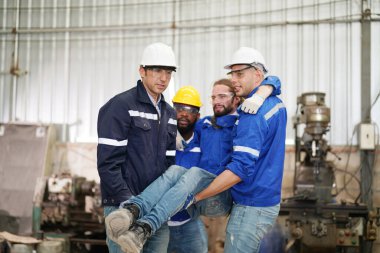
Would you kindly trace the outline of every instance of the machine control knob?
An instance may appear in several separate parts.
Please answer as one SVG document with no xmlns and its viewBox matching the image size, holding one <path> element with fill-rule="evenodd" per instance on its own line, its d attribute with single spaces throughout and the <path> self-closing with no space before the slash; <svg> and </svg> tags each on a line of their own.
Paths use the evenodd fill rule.
<svg viewBox="0 0 380 253">
<path fill-rule="evenodd" d="M 303 234 L 303 232 L 301 228 L 298 227 L 293 229 L 291 235 L 292 233 L 292 236 L 296 239 L 298 239 L 302 238 Z"/>
</svg>

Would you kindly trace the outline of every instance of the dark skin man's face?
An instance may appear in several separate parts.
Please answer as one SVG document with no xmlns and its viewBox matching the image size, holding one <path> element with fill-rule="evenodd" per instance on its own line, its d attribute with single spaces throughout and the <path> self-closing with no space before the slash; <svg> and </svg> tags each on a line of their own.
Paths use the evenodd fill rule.
<svg viewBox="0 0 380 253">
<path fill-rule="evenodd" d="M 200 109 L 196 107 L 183 104 L 179 104 L 175 103 L 174 106 L 176 110 L 177 114 L 177 127 L 179 132 L 183 135 L 191 131 L 192 132 L 194 128 L 196 122 L 199 118 L 200 115 L 198 111 Z"/>
</svg>

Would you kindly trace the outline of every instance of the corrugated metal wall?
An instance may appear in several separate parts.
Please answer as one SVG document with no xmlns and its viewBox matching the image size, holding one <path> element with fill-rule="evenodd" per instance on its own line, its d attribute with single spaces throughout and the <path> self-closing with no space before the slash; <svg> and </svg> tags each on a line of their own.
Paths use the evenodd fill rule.
<svg viewBox="0 0 380 253">
<path fill-rule="evenodd" d="M 332 127 L 329 136 L 331 144 L 347 144 L 355 126 L 360 120 L 361 22 L 362 0 L 344 1 L 302 0 L 271 1 L 247 0 L 230 1 L 226 0 L 146 0 L 142 1 L 104 0 L 5 0 L 0 3 L 0 121 L 7 122 L 11 120 L 61 124 L 69 141 L 96 140 L 96 124 L 98 108 L 115 94 L 134 86 L 138 76 L 138 65 L 143 48 L 149 43 L 161 41 L 172 45 L 177 55 L 180 68 L 166 94 L 171 100 L 175 90 L 184 85 L 193 85 L 201 91 L 204 104 L 202 115 L 210 114 L 212 110 L 208 99 L 213 81 L 225 76 L 224 65 L 235 50 L 242 45 L 255 47 L 263 53 L 272 73 L 281 77 L 283 85 L 283 99 L 287 105 L 289 114 L 288 139 L 293 140 L 293 131 L 291 119 L 296 110 L 296 98 L 303 92 L 317 91 L 326 92 L 327 103 L 332 112 Z M 380 0 L 364 1 L 364 5 L 372 11 L 372 65 L 371 88 L 373 102 L 380 89 Z M 380 123 L 380 102 L 376 103 L 372 111 L 373 121 Z M 10 71 L 20 76 L 11 75 Z"/>
</svg>

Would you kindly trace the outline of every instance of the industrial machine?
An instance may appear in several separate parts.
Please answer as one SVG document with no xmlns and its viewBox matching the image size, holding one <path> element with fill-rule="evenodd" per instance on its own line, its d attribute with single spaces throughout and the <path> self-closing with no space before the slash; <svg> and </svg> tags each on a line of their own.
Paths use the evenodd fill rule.
<svg viewBox="0 0 380 253">
<path fill-rule="evenodd" d="M 295 135 L 295 154 L 294 195 L 281 203 L 280 215 L 286 215 L 286 232 L 287 242 L 286 251 L 294 253 L 313 252 L 333 253 L 337 252 L 344 253 L 370 253 L 371 242 L 376 239 L 376 223 L 379 224 L 379 213 L 373 216 L 365 205 L 357 203 L 348 204 L 344 202 L 338 204 L 335 198 L 336 191 L 334 169 L 334 165 L 326 159 L 330 149 L 325 137 L 330 128 L 330 109 L 325 104 L 325 94 L 319 92 L 303 93 L 297 100 L 297 113 L 294 121 Z"/>
<path fill-rule="evenodd" d="M 300 114 L 296 116 L 295 126 L 294 124 L 296 138 L 295 143 L 295 155 L 296 159 L 295 164 L 294 188 L 295 198 L 300 199 L 316 201 L 322 203 L 328 203 L 332 201 L 332 189 L 334 181 L 333 165 L 326 160 L 327 153 L 331 150 L 323 136 L 329 131 L 330 123 L 330 109 L 325 106 L 324 93 L 306 93 L 298 98 L 298 105 L 301 105 L 300 110 Z M 301 137 L 298 136 L 302 127 L 304 127 L 304 131 Z"/>
<path fill-rule="evenodd" d="M 36 190 L 33 213 L 33 231 L 36 237 L 41 239 L 50 237 L 63 239 L 66 243 L 64 252 L 69 252 L 73 253 L 80 252 L 107 252 L 107 248 L 105 242 L 105 232 L 103 216 L 103 209 L 101 205 L 100 189 L 99 185 L 93 181 L 88 181 L 82 177 L 73 177 L 69 174 L 62 174 L 58 176 L 56 175 L 43 179 L 40 183 L 40 190 Z"/>
</svg>

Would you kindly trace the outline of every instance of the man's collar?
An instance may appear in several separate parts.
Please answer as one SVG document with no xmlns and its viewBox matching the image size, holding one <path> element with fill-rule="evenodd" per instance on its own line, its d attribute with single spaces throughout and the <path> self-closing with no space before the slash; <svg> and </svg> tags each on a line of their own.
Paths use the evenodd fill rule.
<svg viewBox="0 0 380 253">
<path fill-rule="evenodd" d="M 217 117 L 216 118 L 216 124 L 222 127 L 226 127 L 234 125 L 239 114 L 237 113 L 232 113 L 234 114 L 229 114 Z"/>
<path fill-rule="evenodd" d="M 188 144 L 193 140 L 194 136 L 194 132 L 193 132 L 191 137 L 187 140 L 183 140 Z"/>
<path fill-rule="evenodd" d="M 162 95 L 160 94 L 157 100 L 157 103 L 155 100 L 151 95 L 147 92 L 149 98 L 151 102 L 155 105 L 159 104 L 161 100 Z"/>
</svg>

